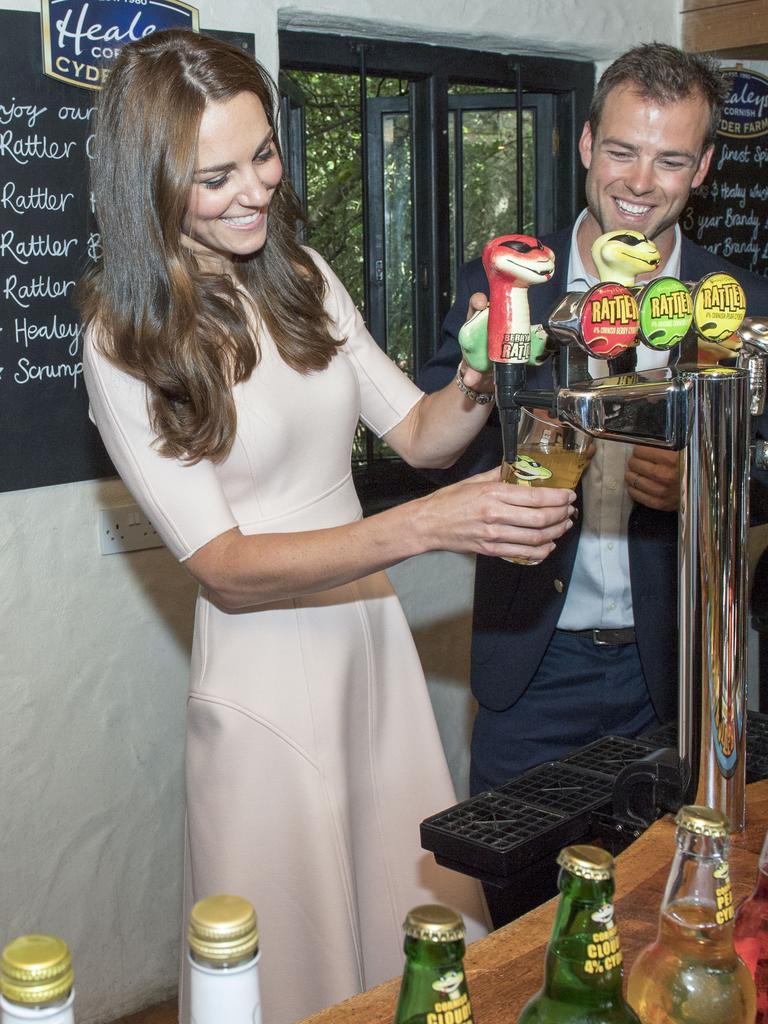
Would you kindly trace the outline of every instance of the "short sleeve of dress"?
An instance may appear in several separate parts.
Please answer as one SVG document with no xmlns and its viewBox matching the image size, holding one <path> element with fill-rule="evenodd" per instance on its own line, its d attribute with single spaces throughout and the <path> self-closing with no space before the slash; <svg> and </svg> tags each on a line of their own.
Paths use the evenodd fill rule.
<svg viewBox="0 0 768 1024">
<path fill-rule="evenodd" d="M 84 342 L 84 376 L 90 403 L 91 415 L 117 471 L 136 501 L 150 519 L 169 550 L 180 560 L 184 560 L 209 541 L 237 525 L 223 492 L 213 464 L 207 459 L 191 465 L 160 455 L 155 446 L 156 438 L 150 427 L 145 384 L 120 370 L 98 351 L 94 344 L 93 333 L 88 330 Z"/>
<path fill-rule="evenodd" d="M 310 254 L 326 279 L 328 289 L 325 304 L 336 325 L 337 336 L 348 339 L 342 350 L 350 361 L 358 378 L 361 400 L 361 419 L 379 438 L 398 424 L 424 395 L 414 382 L 382 351 L 368 331 L 360 314 L 342 283 L 329 266 L 317 253 L 309 249 Z"/>
</svg>

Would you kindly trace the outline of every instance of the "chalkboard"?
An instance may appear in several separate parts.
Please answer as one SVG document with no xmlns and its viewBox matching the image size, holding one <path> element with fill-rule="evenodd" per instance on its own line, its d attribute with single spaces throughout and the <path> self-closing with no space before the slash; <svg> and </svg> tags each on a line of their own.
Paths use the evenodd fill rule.
<svg viewBox="0 0 768 1024">
<path fill-rule="evenodd" d="M 695 189 L 681 219 L 681 228 L 689 238 L 740 267 L 759 274 L 768 274 L 768 79 L 757 73 L 741 69 L 723 69 L 724 75 L 733 76 L 730 96 L 726 102 L 708 176 L 699 188 Z"/>
<path fill-rule="evenodd" d="M 98 256 L 99 238 L 91 208 L 88 180 L 90 134 L 89 117 L 95 94 L 43 75 L 39 16 L 28 12 L 0 11 L 0 281 L 3 285 L 0 306 L 0 492 L 114 475 L 114 470 L 87 415 L 87 399 L 82 376 L 82 330 L 71 299 L 76 283 L 91 260 Z M 253 54 L 253 35 L 210 31 Z"/>
</svg>

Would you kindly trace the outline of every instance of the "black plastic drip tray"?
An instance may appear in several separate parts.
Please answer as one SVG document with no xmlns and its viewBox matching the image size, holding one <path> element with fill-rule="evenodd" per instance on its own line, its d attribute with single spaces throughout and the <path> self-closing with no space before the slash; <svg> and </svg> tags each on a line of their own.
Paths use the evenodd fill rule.
<svg viewBox="0 0 768 1024">
<path fill-rule="evenodd" d="M 673 723 L 637 739 L 608 736 L 598 740 L 560 761 L 548 762 L 514 778 L 497 789 L 481 794 L 426 819 L 421 824 L 421 843 L 424 848 L 433 852 L 439 863 L 482 879 L 502 881 L 541 858 L 552 858 L 562 846 L 588 837 L 592 822 L 611 814 L 614 779 L 624 768 L 660 748 L 676 746 L 676 727 Z M 750 711 L 747 718 L 747 746 L 746 773 L 749 782 L 768 777 L 768 716 Z M 635 825 L 623 830 L 630 838 Z"/>
<path fill-rule="evenodd" d="M 559 761 L 552 761 L 512 778 L 497 789 L 480 795 L 421 821 L 421 843 L 425 850 L 431 850 L 439 863 L 485 880 L 511 879 L 518 870 L 542 858 L 555 856 L 560 848 L 587 837 L 593 821 L 611 813 L 614 779 L 623 769 L 660 748 L 677 745 L 677 725 L 662 726 L 648 735 L 629 740 L 621 736 L 606 736 Z M 753 782 L 768 777 L 768 716 L 751 711 L 746 718 L 746 780 Z"/>
<path fill-rule="evenodd" d="M 593 742 L 565 758 L 561 763 L 591 770 L 609 776 L 613 780 L 628 765 L 643 758 L 657 749 L 661 744 L 640 739 L 631 739 L 609 736 Z"/>
<path fill-rule="evenodd" d="M 613 778 L 562 762 L 548 762 L 517 777 L 497 789 L 476 796 L 425 820 L 421 825 L 421 842 L 423 847 L 433 852 L 438 861 L 480 877 L 511 877 L 522 868 L 542 858 L 554 855 L 559 849 L 583 836 L 593 810 L 611 805 Z"/>
<path fill-rule="evenodd" d="M 514 779 L 498 788 L 495 792 L 508 795 L 530 806 L 566 816 L 587 811 L 603 804 L 612 793 L 612 783 L 601 776 L 581 769 L 590 766 L 575 766 L 559 761 L 546 763 Z"/>
</svg>

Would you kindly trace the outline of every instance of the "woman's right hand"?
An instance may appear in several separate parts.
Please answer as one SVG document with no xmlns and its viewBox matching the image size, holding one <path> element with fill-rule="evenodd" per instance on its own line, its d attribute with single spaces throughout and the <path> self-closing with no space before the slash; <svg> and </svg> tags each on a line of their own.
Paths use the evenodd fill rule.
<svg viewBox="0 0 768 1024">
<path fill-rule="evenodd" d="M 474 553 L 497 557 L 541 561 L 554 550 L 555 543 L 572 525 L 576 494 L 568 489 L 517 486 L 501 482 L 497 468 L 438 490 L 414 503 L 414 522 L 426 550 L 445 550 Z"/>
<path fill-rule="evenodd" d="M 466 373 L 470 373 L 470 378 L 466 383 L 475 390 L 479 390 L 478 385 L 482 379 L 490 376 L 491 391 L 493 383 L 493 367 L 488 355 L 488 300 L 484 293 L 475 292 L 470 297 L 466 321 L 459 331 L 458 340 Z M 471 375 L 476 375 L 477 381 L 473 380 Z"/>
</svg>

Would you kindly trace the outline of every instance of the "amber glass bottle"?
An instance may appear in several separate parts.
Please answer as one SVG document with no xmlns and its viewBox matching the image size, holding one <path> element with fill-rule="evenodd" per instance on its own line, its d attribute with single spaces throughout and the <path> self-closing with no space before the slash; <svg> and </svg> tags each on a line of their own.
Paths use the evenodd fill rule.
<svg viewBox="0 0 768 1024">
<path fill-rule="evenodd" d="M 723 814 L 708 807 L 692 805 L 682 808 L 677 814 L 676 851 L 662 903 L 658 935 L 655 942 L 641 952 L 629 975 L 628 1000 L 644 1024 L 754 1024 L 756 1008 L 755 985 L 744 962 L 735 952 L 733 937 L 734 910 L 727 858 L 728 841 L 727 822 Z"/>
</svg>

